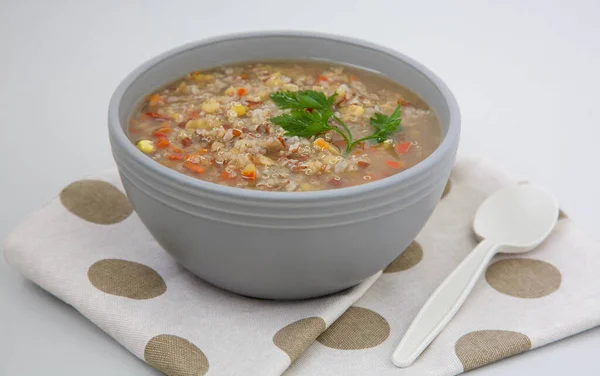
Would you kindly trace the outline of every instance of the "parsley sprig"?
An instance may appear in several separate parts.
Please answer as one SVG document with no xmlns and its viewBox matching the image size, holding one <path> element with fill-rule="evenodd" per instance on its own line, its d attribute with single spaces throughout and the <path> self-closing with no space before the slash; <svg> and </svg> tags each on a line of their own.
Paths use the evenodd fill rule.
<svg viewBox="0 0 600 376">
<path fill-rule="evenodd" d="M 309 138 L 330 131 L 335 131 L 343 137 L 347 144 L 346 152 L 350 151 L 358 143 L 373 139 L 380 143 L 389 138 L 392 134 L 400 129 L 401 117 L 401 108 L 399 104 L 389 116 L 377 112 L 370 119 L 370 124 L 375 128 L 375 132 L 371 135 L 355 140 L 351 132 L 345 123 L 334 114 L 334 103 L 337 93 L 327 97 L 324 93 L 311 90 L 298 91 L 300 92 L 281 91 L 273 93 L 269 96 L 279 108 L 292 110 L 290 112 L 271 118 L 271 122 L 282 127 L 288 135 Z"/>
</svg>

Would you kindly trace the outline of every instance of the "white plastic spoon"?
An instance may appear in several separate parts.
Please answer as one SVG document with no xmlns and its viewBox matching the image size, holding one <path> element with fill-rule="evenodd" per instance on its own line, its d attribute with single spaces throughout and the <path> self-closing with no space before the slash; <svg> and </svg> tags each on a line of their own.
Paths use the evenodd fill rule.
<svg viewBox="0 0 600 376">
<path fill-rule="evenodd" d="M 559 211 L 558 203 L 554 196 L 543 189 L 529 184 L 524 184 L 500 190 L 486 200 L 479 208 L 475 217 L 473 226 L 475 233 L 483 239 L 463 261 L 442 283 L 424 305 L 414 320 L 391 357 L 395 365 L 402 368 L 410 366 L 415 360 L 455 315 L 471 291 L 493 256 L 498 252 L 511 253 L 527 252 L 542 243 L 556 225 Z"/>
</svg>

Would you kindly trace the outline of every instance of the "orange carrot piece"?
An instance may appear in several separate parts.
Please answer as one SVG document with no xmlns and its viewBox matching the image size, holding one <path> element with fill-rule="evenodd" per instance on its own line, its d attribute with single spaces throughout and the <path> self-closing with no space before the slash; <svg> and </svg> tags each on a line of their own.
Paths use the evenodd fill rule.
<svg viewBox="0 0 600 376">
<path fill-rule="evenodd" d="M 249 77 L 245 74 L 242 74 L 241 73 L 240 78 L 244 79 L 247 79 Z"/>
<path fill-rule="evenodd" d="M 245 88 L 239 88 L 237 91 L 238 96 L 242 96 L 246 95 L 247 91 Z"/>
<path fill-rule="evenodd" d="M 178 154 L 182 153 L 182 150 L 173 145 L 171 145 L 170 148 L 170 150 L 174 153 Z"/>
<path fill-rule="evenodd" d="M 170 160 L 183 160 L 183 156 L 179 154 L 173 154 L 166 157 Z"/>
<path fill-rule="evenodd" d="M 390 160 L 386 160 L 385 162 L 388 166 L 392 168 L 397 169 L 403 168 L 405 164 L 402 162 Z"/>
<path fill-rule="evenodd" d="M 155 93 L 148 98 L 148 101 L 150 106 L 154 106 L 164 101 L 163 100 L 163 99 L 159 94 Z"/>
<path fill-rule="evenodd" d="M 192 119 L 198 119 L 199 117 L 199 112 L 197 111 L 190 111 L 188 114 L 189 118 Z"/>
<path fill-rule="evenodd" d="M 165 138 L 159 138 L 156 145 L 159 148 L 165 148 L 169 146 L 170 144 L 170 142 Z"/>
<path fill-rule="evenodd" d="M 328 78 L 324 76 L 320 75 L 317 78 L 317 82 L 321 82 L 328 81 Z"/>
<path fill-rule="evenodd" d="M 171 128 L 167 127 L 162 127 L 157 130 L 157 132 L 163 133 L 167 133 L 171 132 Z"/>
<path fill-rule="evenodd" d="M 153 132 L 153 136 L 159 138 L 165 138 L 166 136 L 167 135 L 161 132 L 157 131 L 155 132 Z"/>
<path fill-rule="evenodd" d="M 367 167 L 371 164 L 365 161 L 358 161 L 357 164 L 360 167 L 366 168 Z"/>
<path fill-rule="evenodd" d="M 324 149 L 328 149 L 330 148 L 330 144 L 322 138 L 319 138 L 314 141 L 314 145 L 315 145 Z"/>
<path fill-rule="evenodd" d="M 201 154 L 206 154 L 208 153 L 208 149 L 202 148 L 198 148 L 200 149 L 197 149 L 198 154 L 203 155 Z"/>
<path fill-rule="evenodd" d="M 223 180 L 229 180 L 233 178 L 230 173 L 225 170 L 221 172 L 220 177 Z"/>
<path fill-rule="evenodd" d="M 236 129 L 232 129 L 232 134 L 235 136 L 239 136 L 243 133 L 240 130 Z"/>
<path fill-rule="evenodd" d="M 187 160 L 184 164 L 184 168 L 185 167 L 191 171 L 199 174 L 204 173 L 206 170 L 206 168 L 202 166 L 198 165 L 188 161 Z"/>
<path fill-rule="evenodd" d="M 403 99 L 399 99 L 398 101 L 397 99 L 397 104 L 400 104 L 402 107 L 410 105 L 411 104 Z"/>
<path fill-rule="evenodd" d="M 406 154 L 409 150 L 411 146 L 411 142 L 405 141 L 406 142 L 401 142 L 397 144 L 394 146 L 394 150 L 399 154 Z"/>
</svg>

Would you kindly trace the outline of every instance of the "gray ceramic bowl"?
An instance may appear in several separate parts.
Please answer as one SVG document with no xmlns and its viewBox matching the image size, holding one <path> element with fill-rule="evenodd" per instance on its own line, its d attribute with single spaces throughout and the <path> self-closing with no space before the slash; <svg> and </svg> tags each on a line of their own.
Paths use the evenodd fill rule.
<svg viewBox="0 0 600 376">
<path fill-rule="evenodd" d="M 456 101 L 446 85 L 429 70 L 412 59 L 392 50 L 366 42 L 337 36 L 299 32 L 264 32 L 223 36 L 186 45 L 167 52 L 147 62 L 130 74 L 118 87 L 110 102 L 108 123 L 112 148 L 126 192 L 140 218 L 155 238 L 180 264 L 206 281 L 230 291 L 253 297 L 280 299 L 310 298 L 336 292 L 354 285 L 382 269 L 403 251 L 423 227 L 440 198 L 455 158 L 460 132 L 460 116 Z M 277 59 L 321 59 L 363 67 L 380 72 L 417 93 L 438 113 L 443 129 L 443 141 L 434 153 L 416 166 L 389 178 L 354 187 L 312 192 L 264 192 L 221 186 L 192 178 L 160 165 L 138 151 L 128 139 L 125 131 L 128 118 L 134 107 L 144 95 L 190 71 L 238 62 Z"/>
</svg>

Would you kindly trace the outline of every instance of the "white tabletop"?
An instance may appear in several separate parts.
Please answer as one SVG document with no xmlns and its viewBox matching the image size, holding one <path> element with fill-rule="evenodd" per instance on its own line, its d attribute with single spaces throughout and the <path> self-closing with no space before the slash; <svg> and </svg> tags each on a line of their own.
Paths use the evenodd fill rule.
<svg viewBox="0 0 600 376">
<path fill-rule="evenodd" d="M 597 214 L 600 177 L 598 164 L 600 85 L 600 3 L 596 0 L 527 1 L 516 0 L 451 2 L 447 1 L 286 1 L 148 1 L 103 0 L 94 3 L 75 1 L 0 1 L 0 240 L 29 213 L 56 195 L 68 182 L 107 167 L 112 163 L 105 122 L 109 97 L 121 79 L 144 60 L 182 43 L 229 32 L 271 29 L 291 29 L 330 32 L 362 38 L 400 50 L 427 65 L 447 82 L 460 103 L 463 119 L 461 153 L 486 156 L 503 164 L 516 174 L 550 187 L 558 196 L 564 210 L 595 238 L 600 240 L 600 218 Z M 158 375 L 68 306 L 33 285 L 0 260 L 0 375 Z M 600 346 L 600 328 L 475 371 L 473 375 L 521 375 L 600 374 L 597 350 Z"/>
</svg>

